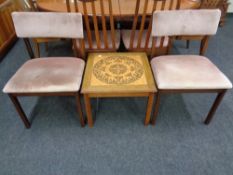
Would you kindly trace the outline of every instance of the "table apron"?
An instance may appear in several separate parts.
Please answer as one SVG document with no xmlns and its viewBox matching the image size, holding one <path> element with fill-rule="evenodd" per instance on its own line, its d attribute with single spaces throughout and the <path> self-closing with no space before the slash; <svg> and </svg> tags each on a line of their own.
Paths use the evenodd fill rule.
<svg viewBox="0 0 233 175">
<path fill-rule="evenodd" d="M 100 97 L 107 98 L 116 97 L 120 98 L 129 97 L 147 97 L 155 92 L 139 92 L 137 93 L 86 93 L 87 96 L 91 98 L 92 97 Z"/>
</svg>

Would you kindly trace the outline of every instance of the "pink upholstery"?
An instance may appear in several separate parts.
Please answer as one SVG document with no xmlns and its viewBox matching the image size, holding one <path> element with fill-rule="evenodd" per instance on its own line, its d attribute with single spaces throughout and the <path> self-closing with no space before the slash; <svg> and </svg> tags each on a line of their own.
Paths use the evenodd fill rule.
<svg viewBox="0 0 233 175">
<path fill-rule="evenodd" d="M 120 32 L 119 30 L 115 30 L 115 39 L 116 49 L 118 49 L 120 44 Z M 107 31 L 107 33 L 108 45 L 109 49 L 113 49 L 112 43 L 111 32 L 112 31 Z M 97 45 L 94 30 L 92 33 L 92 45 L 93 49 L 97 49 Z M 102 31 L 99 31 L 100 38 L 101 42 L 101 48 L 103 49 L 105 47 L 104 42 L 104 36 Z M 85 48 L 87 50 L 91 49 L 90 48 L 88 42 L 87 34 L 88 33 L 84 32 Z M 77 41 L 77 45 L 79 48 L 79 41 Z"/>
<path fill-rule="evenodd" d="M 79 58 L 61 57 L 63 58 L 55 57 L 51 57 L 49 58 L 39 58 L 30 60 L 25 63 L 21 67 L 13 76 L 4 87 L 3 92 L 8 93 L 39 93 L 60 92 L 75 92 L 79 91 L 83 73 L 85 62 Z"/>
<path fill-rule="evenodd" d="M 129 49 L 130 45 L 131 30 L 123 30 L 122 33 L 122 37 L 124 44 L 127 49 Z M 147 31 L 143 31 L 142 39 L 141 44 L 141 48 L 145 48 L 146 37 L 147 35 Z M 137 31 L 136 30 L 133 44 L 133 48 L 137 48 L 137 44 L 138 40 L 139 31 Z M 167 47 L 169 42 L 169 38 L 167 37 L 165 37 L 163 45 L 163 47 Z M 156 42 L 156 46 L 157 48 L 160 47 L 161 37 L 157 37 Z M 148 48 L 151 48 L 152 46 L 152 37 L 150 37 L 148 45 Z"/>
<path fill-rule="evenodd" d="M 174 55 L 170 56 L 162 56 L 153 58 L 151 62 L 152 69 L 154 74 L 155 80 L 159 89 L 199 89 L 228 89 L 232 88 L 232 84 L 226 76 L 207 58 L 202 56 L 186 55 Z"/>
<path fill-rule="evenodd" d="M 169 36 L 190 35 L 212 35 L 216 34 L 221 14 L 221 11 L 217 9 L 213 9 L 215 10 L 182 10 L 162 11 L 158 11 L 154 12 L 153 17 L 152 37 L 153 36 Z"/>
<path fill-rule="evenodd" d="M 83 38 L 83 32 L 82 15 L 79 13 L 66 13 L 44 12 L 13 12 L 12 15 L 13 20 L 17 36 L 19 37 L 32 38 L 54 37 L 57 38 Z"/>
</svg>

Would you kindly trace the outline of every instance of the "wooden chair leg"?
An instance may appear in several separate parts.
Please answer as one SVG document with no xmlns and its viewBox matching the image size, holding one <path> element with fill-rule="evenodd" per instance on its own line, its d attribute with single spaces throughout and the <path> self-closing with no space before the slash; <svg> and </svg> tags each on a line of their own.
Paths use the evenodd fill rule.
<svg viewBox="0 0 233 175">
<path fill-rule="evenodd" d="M 207 49 L 208 45 L 209 37 L 204 37 L 201 41 L 200 49 L 200 53 L 198 54 L 203 55 L 204 55 Z"/>
<path fill-rule="evenodd" d="M 93 127 L 93 120 L 92 115 L 91 104 L 90 99 L 88 95 L 89 94 L 84 94 L 84 98 L 86 111 L 88 123 L 89 127 Z"/>
<path fill-rule="evenodd" d="M 149 123 L 151 118 L 151 114 L 153 106 L 154 97 L 154 93 L 151 93 L 148 98 L 147 107 L 146 115 L 144 123 L 145 126 L 146 124 L 146 127 Z"/>
<path fill-rule="evenodd" d="M 24 42 L 26 46 L 28 53 L 30 57 L 31 58 L 35 58 L 35 56 L 30 43 L 29 39 L 24 39 Z"/>
<path fill-rule="evenodd" d="M 156 100 L 154 112 L 152 119 L 152 125 L 155 125 L 156 123 L 156 119 L 158 114 L 160 102 L 160 93 L 158 92 L 157 91 Z"/>
<path fill-rule="evenodd" d="M 222 92 L 218 93 L 218 94 L 209 112 L 204 122 L 207 126 L 211 121 L 216 111 L 224 96 L 226 92 L 226 90 L 225 90 Z"/>
<path fill-rule="evenodd" d="M 26 128 L 30 128 L 31 125 L 26 116 L 17 98 L 18 97 L 13 96 L 12 94 L 8 94 L 16 109 Z"/>
<path fill-rule="evenodd" d="M 35 42 L 35 57 L 38 58 L 40 57 L 40 47 L 39 43 Z"/>
<path fill-rule="evenodd" d="M 190 40 L 187 40 L 186 43 L 186 49 L 189 49 L 190 45 Z"/>
<path fill-rule="evenodd" d="M 85 125 L 85 121 L 83 115 L 81 102 L 80 98 L 80 94 L 76 95 L 77 112 L 78 112 L 78 113 L 81 126 L 84 127 Z"/>
</svg>

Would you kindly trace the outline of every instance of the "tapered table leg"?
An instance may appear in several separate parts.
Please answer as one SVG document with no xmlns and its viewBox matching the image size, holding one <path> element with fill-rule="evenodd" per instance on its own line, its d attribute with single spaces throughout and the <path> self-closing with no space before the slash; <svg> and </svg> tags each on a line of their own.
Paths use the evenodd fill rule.
<svg viewBox="0 0 233 175">
<path fill-rule="evenodd" d="M 83 128 L 85 125 L 85 123 L 83 115 L 81 103 L 80 99 L 80 95 L 78 93 L 76 96 L 77 111 L 78 111 L 80 123 Z"/>
<path fill-rule="evenodd" d="M 88 123 L 89 127 L 93 127 L 93 122 L 92 113 L 90 99 L 88 95 L 89 94 L 84 94 L 84 98 L 86 111 Z"/>
<path fill-rule="evenodd" d="M 160 93 L 158 92 L 157 91 L 156 100 L 154 113 L 152 119 L 152 125 L 155 125 L 157 116 L 158 114 L 160 102 Z"/>
<path fill-rule="evenodd" d="M 144 123 L 144 125 L 148 125 L 150 121 L 151 117 L 152 108 L 153 108 L 154 93 L 150 93 L 148 99 L 147 108 L 146 115 Z"/>
<path fill-rule="evenodd" d="M 18 97 L 13 96 L 12 94 L 8 94 L 16 109 L 26 128 L 30 128 L 30 123 L 27 118 L 17 98 Z"/>
</svg>

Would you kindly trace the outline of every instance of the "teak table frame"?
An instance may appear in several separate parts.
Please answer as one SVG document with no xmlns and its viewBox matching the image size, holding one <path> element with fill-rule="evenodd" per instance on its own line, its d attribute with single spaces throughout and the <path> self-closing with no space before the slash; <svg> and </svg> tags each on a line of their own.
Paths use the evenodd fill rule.
<svg viewBox="0 0 233 175">
<path fill-rule="evenodd" d="M 94 122 L 93 121 L 91 103 L 90 99 L 93 98 L 106 98 L 115 97 L 119 98 L 128 97 L 148 97 L 147 107 L 146 111 L 146 115 L 144 121 L 144 125 L 148 125 L 150 122 L 153 105 L 154 97 L 154 93 L 156 93 L 156 88 L 154 83 L 154 79 L 151 70 L 146 53 L 136 53 L 138 52 L 131 53 L 129 52 L 125 53 L 121 53 L 117 52 L 119 53 L 99 53 L 89 54 L 88 61 L 86 67 L 86 69 L 84 75 L 83 83 L 81 92 L 84 96 L 85 106 L 87 115 L 87 119 L 89 127 L 93 127 Z M 147 85 L 140 86 L 136 85 L 130 89 L 124 88 L 126 87 L 120 85 L 112 89 L 111 86 L 98 87 L 91 86 L 91 81 L 93 69 L 93 61 L 95 57 L 95 56 L 102 55 L 116 56 L 119 55 L 132 56 L 138 55 L 138 54 L 142 56 L 144 64 L 145 77 L 147 78 Z"/>
<path fill-rule="evenodd" d="M 120 98 L 127 97 L 148 97 L 147 107 L 146 111 L 146 115 L 144 121 L 144 125 L 148 125 L 150 122 L 151 114 L 153 106 L 154 97 L 154 93 L 150 92 L 152 93 L 123 93 L 119 94 L 113 93 L 90 93 L 84 94 L 85 106 L 87 115 L 87 119 L 89 127 L 93 127 L 94 121 L 93 123 L 92 111 L 90 99 L 93 98 L 97 98 L 101 97 L 103 98 L 116 97 Z"/>
</svg>

